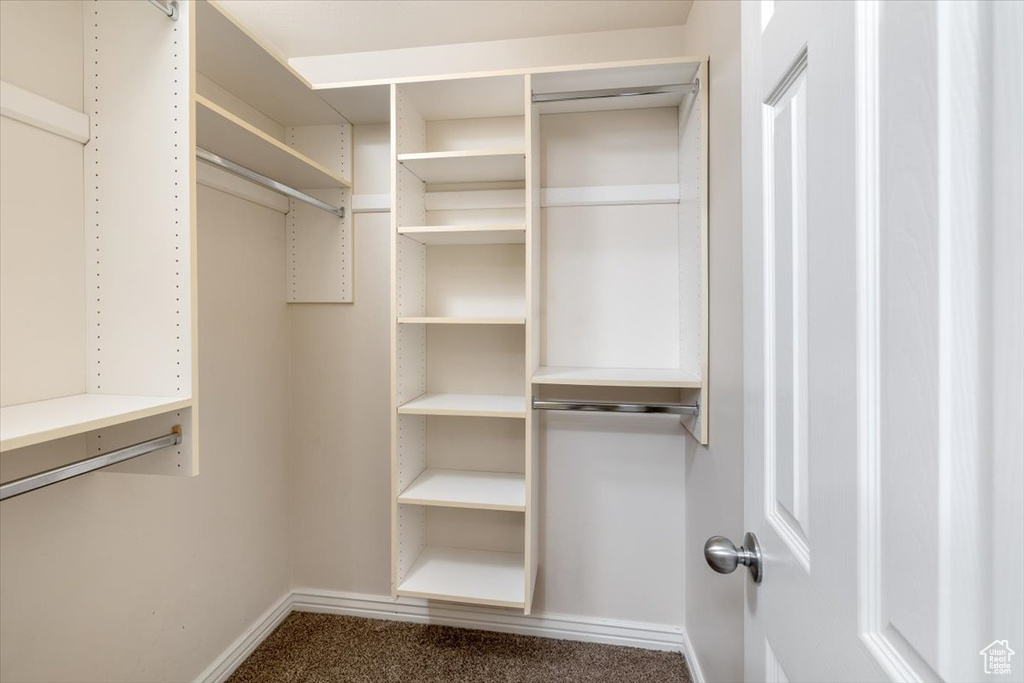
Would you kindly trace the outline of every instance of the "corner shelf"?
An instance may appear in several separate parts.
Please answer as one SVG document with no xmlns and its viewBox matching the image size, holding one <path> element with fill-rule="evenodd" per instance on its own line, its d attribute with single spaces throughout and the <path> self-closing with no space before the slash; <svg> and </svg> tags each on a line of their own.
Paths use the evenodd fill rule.
<svg viewBox="0 0 1024 683">
<path fill-rule="evenodd" d="M 525 152 L 521 149 L 492 149 L 398 154 L 397 160 L 421 180 L 429 184 L 442 183 L 467 183 L 509 181 L 521 181 L 525 179 Z"/>
<path fill-rule="evenodd" d="M 525 479 L 523 474 L 460 470 L 427 469 L 398 496 L 399 504 L 410 504 L 488 510 L 511 511 L 521 512 L 525 510 Z"/>
<path fill-rule="evenodd" d="M 310 88 L 310 84 L 281 57 L 236 21 L 218 4 L 204 0 L 194 3 L 196 15 L 196 32 L 195 43 L 197 70 L 221 87 L 229 91 L 284 126 L 322 125 L 344 123 L 346 118 Z"/>
<path fill-rule="evenodd" d="M 0 453 L 87 432 L 189 407 L 192 399 L 174 397 L 93 394 L 80 394 L 0 408 Z"/>
<path fill-rule="evenodd" d="M 521 224 L 517 225 L 485 225 L 455 225 L 398 227 L 398 233 L 426 245 L 470 245 L 493 244 L 525 244 L 525 226 Z"/>
<path fill-rule="evenodd" d="M 616 368 L 560 367 L 551 367 L 541 366 L 535 372 L 532 379 L 533 384 L 580 386 L 652 387 L 701 389 L 702 385 L 701 379 L 690 375 L 677 369 L 638 369 Z"/>
<path fill-rule="evenodd" d="M 525 325 L 525 317 L 428 317 L 398 317 L 398 324 L 435 324 L 458 325 Z"/>
<path fill-rule="evenodd" d="M 270 178 L 299 189 L 350 188 L 350 182 L 280 141 L 270 136 L 201 95 L 196 95 L 196 131 L 197 145 Z"/>
<path fill-rule="evenodd" d="M 398 586 L 396 592 L 400 596 L 445 600 L 483 605 L 518 608 L 524 608 L 525 575 L 523 554 L 515 553 L 435 547 L 427 547 L 422 551 L 408 575 Z"/>
<path fill-rule="evenodd" d="M 461 394 L 424 394 L 399 406 L 398 413 L 408 415 L 426 415 L 515 418 L 524 419 L 526 415 L 526 400 L 525 396 Z"/>
</svg>

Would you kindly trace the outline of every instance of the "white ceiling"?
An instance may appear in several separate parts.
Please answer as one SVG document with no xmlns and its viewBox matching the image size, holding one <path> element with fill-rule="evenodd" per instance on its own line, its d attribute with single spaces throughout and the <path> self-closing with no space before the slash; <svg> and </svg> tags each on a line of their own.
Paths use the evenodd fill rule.
<svg viewBox="0 0 1024 683">
<path fill-rule="evenodd" d="M 288 58 L 554 35 L 684 24 L 693 0 L 221 0 L 221 5 L 250 29 Z"/>
</svg>

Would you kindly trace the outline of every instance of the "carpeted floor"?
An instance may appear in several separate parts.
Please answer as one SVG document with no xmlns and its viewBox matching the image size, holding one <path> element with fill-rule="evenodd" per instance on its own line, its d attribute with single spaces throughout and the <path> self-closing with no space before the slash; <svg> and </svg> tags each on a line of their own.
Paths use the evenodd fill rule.
<svg viewBox="0 0 1024 683">
<path fill-rule="evenodd" d="M 293 612 L 239 667 L 228 683 L 602 683 L 690 683 L 689 673 L 681 654 L 489 632 L 330 615 Z"/>
</svg>

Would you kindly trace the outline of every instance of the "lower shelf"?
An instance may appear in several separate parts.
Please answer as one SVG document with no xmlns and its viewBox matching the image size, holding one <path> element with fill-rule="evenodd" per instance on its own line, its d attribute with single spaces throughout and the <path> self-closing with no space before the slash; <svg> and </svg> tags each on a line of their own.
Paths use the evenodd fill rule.
<svg viewBox="0 0 1024 683">
<path fill-rule="evenodd" d="M 399 414 L 420 415 L 442 415 L 478 417 L 526 418 L 526 398 L 522 396 L 500 395 L 453 394 L 424 394 L 397 407 Z"/>
<path fill-rule="evenodd" d="M 523 608 L 525 588 L 524 554 L 515 553 L 433 547 L 424 549 L 405 579 L 396 589 L 399 596 L 433 599 L 502 607 Z"/>
<path fill-rule="evenodd" d="M 582 386 L 662 387 L 675 388 L 702 388 L 702 382 L 699 378 L 677 369 L 639 369 L 615 368 L 558 367 L 540 366 L 532 377 L 532 384 L 544 384 Z"/>
<path fill-rule="evenodd" d="M 80 394 L 58 398 L 0 408 L 0 451 L 12 450 L 177 410 L 191 405 L 191 399 L 171 397 L 99 394 Z"/>
</svg>

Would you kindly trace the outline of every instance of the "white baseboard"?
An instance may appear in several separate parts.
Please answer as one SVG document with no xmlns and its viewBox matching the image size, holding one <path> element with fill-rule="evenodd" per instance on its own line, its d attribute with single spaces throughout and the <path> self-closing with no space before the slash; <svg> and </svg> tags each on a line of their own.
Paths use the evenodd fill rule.
<svg viewBox="0 0 1024 683">
<path fill-rule="evenodd" d="M 223 683 L 238 667 L 291 612 L 292 595 L 289 591 L 262 615 L 205 670 L 195 679 L 197 683 Z"/>
<path fill-rule="evenodd" d="M 685 629 L 666 625 L 608 620 L 589 617 L 550 614 L 524 615 L 501 609 L 440 603 L 404 598 L 394 601 L 385 596 L 371 595 L 300 588 L 287 593 L 196 679 L 197 683 L 223 683 L 291 611 L 324 613 L 408 622 L 432 624 L 577 641 L 626 646 L 656 650 L 680 652 L 686 657 L 694 683 L 703 683 L 704 679 Z"/>
<path fill-rule="evenodd" d="M 705 683 L 705 678 L 688 633 L 684 629 L 683 636 L 683 654 L 688 666 L 693 683 Z"/>
</svg>

